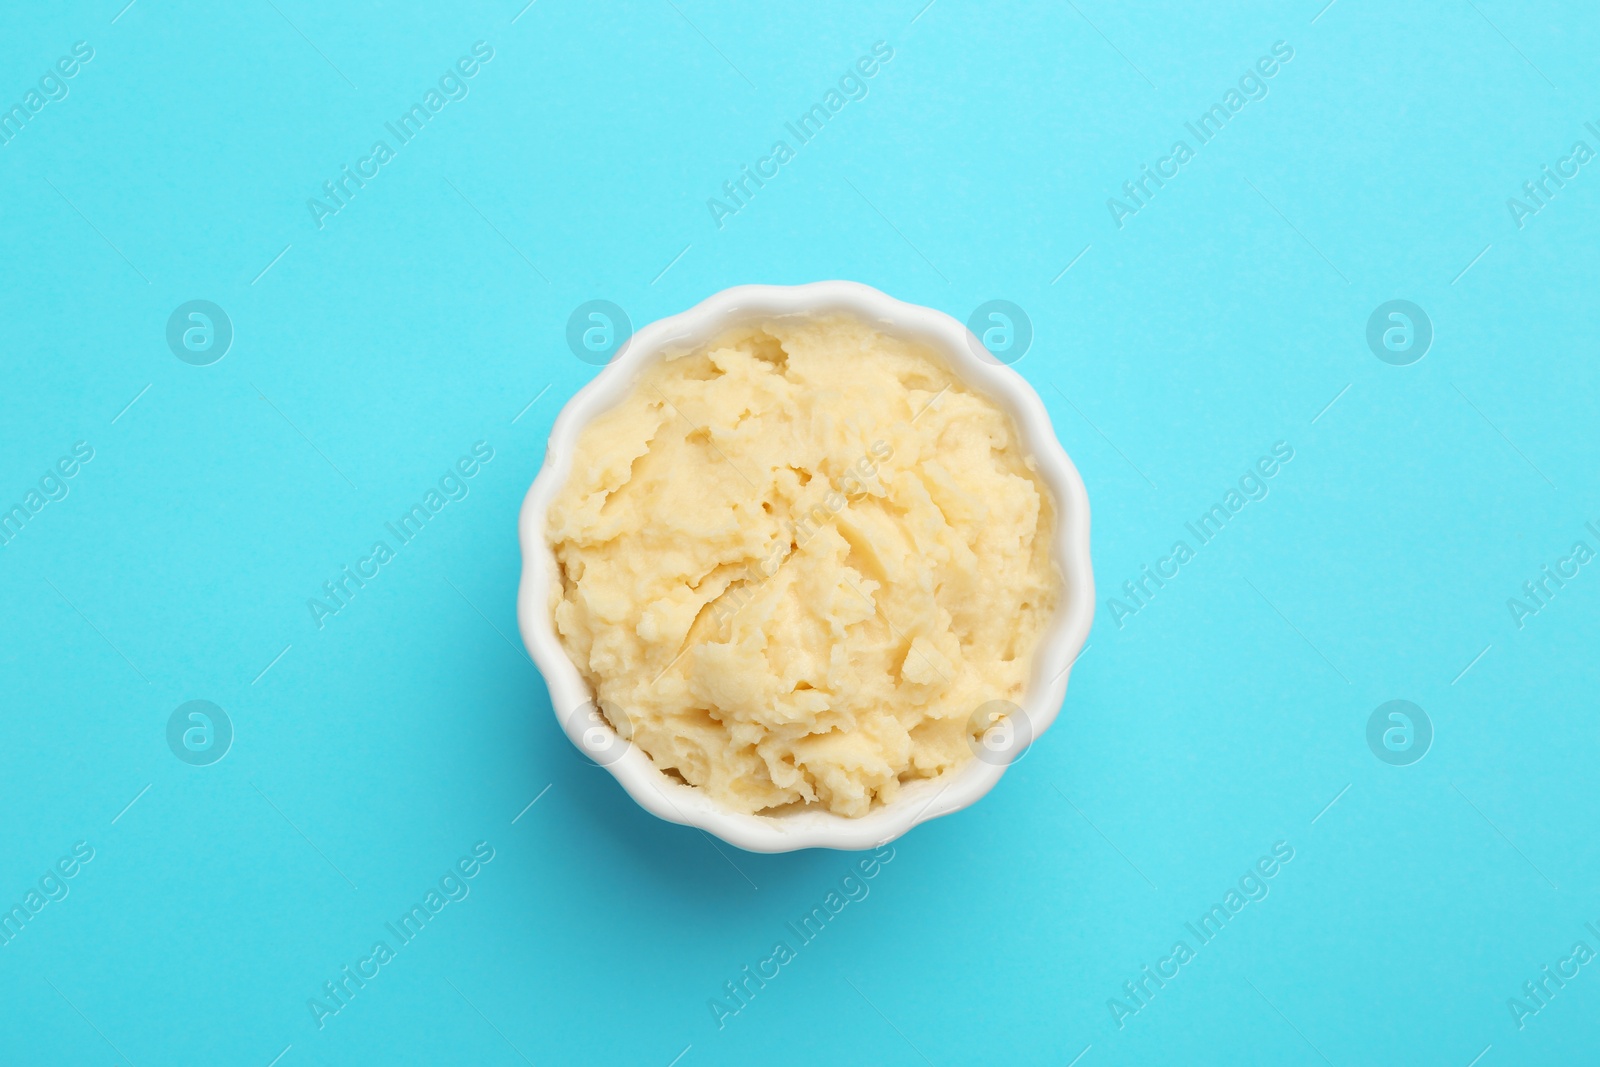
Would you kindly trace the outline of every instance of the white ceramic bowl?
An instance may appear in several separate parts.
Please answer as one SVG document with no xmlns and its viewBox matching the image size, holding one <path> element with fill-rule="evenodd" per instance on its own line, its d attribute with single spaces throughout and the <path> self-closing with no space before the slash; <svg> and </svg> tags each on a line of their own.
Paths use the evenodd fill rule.
<svg viewBox="0 0 1600 1067">
<path fill-rule="evenodd" d="M 640 805 L 664 820 L 699 827 L 744 850 L 779 853 L 803 848 L 868 849 L 898 837 L 917 824 L 965 808 L 990 791 L 1007 767 L 1054 721 L 1064 698 L 1071 666 L 1089 632 L 1095 602 L 1089 550 L 1089 501 L 1079 474 L 1056 439 L 1041 399 L 1019 374 L 987 354 L 963 324 L 937 310 L 904 303 L 859 283 L 833 281 L 794 286 L 745 285 L 722 291 L 693 308 L 640 329 L 612 361 L 567 403 L 554 423 L 542 469 L 528 491 L 518 521 L 523 564 L 518 600 L 518 620 L 525 644 L 548 686 L 556 716 L 572 742 L 587 754 L 605 753 L 601 761 Z M 551 594 L 559 584 L 558 564 L 545 536 L 547 508 L 567 478 L 580 430 L 592 419 L 625 398 L 643 368 L 666 352 L 688 350 L 714 339 L 731 326 L 755 319 L 849 313 L 891 334 L 921 341 L 942 356 L 964 384 L 996 401 L 1012 416 L 1040 477 L 1052 495 L 1056 520 L 1051 552 L 1065 582 L 1056 616 L 1040 639 L 1015 734 L 1023 742 L 969 761 L 954 773 L 906 785 L 895 801 L 854 820 L 818 809 L 765 817 L 729 811 L 704 792 L 662 773 L 642 750 L 619 739 L 602 717 L 590 714 L 593 694 L 562 647 L 552 617 Z"/>
</svg>

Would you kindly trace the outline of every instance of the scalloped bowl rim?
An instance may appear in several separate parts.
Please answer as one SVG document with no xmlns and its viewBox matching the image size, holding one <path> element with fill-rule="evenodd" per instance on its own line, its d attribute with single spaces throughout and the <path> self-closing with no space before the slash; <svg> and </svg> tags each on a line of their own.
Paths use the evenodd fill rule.
<svg viewBox="0 0 1600 1067">
<path fill-rule="evenodd" d="M 725 289 L 688 310 L 642 327 L 601 371 L 569 400 L 554 422 L 543 465 L 526 494 L 518 520 L 523 564 L 517 602 L 518 624 L 528 651 L 546 682 L 558 724 L 582 753 L 584 731 L 595 727 L 570 713 L 594 698 L 556 634 L 549 598 L 559 571 L 545 532 L 547 507 L 566 480 L 580 432 L 594 417 L 625 399 L 643 368 L 666 353 L 689 351 L 742 323 L 794 316 L 853 315 L 892 335 L 925 343 L 968 386 L 996 402 L 1011 415 L 1039 476 L 1052 494 L 1056 521 L 1050 552 L 1063 580 L 1062 598 L 1037 647 L 1021 705 L 1032 743 L 1052 725 L 1064 700 L 1071 665 L 1084 645 L 1093 617 L 1094 593 L 1089 548 L 1089 501 L 1081 477 L 1056 438 L 1042 401 L 1019 373 L 986 354 L 964 325 L 941 311 L 899 301 L 871 287 L 854 282 L 827 281 L 795 286 L 747 285 Z M 817 847 L 851 850 L 870 849 L 897 838 L 921 823 L 963 809 L 988 793 L 1027 747 L 1018 748 L 1003 764 L 972 758 L 953 773 L 906 784 L 895 800 L 855 819 L 820 810 L 796 810 L 773 816 L 744 814 L 724 808 L 703 791 L 663 773 L 638 746 L 631 745 L 605 767 L 644 809 L 667 821 L 697 827 L 749 852 L 778 852 Z"/>
</svg>

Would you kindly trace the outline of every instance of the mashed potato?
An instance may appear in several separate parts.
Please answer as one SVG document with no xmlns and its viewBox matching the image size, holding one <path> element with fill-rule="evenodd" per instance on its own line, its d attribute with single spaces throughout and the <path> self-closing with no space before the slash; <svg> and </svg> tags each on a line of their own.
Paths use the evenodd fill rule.
<svg viewBox="0 0 1600 1067">
<path fill-rule="evenodd" d="M 557 631 L 608 720 L 661 767 L 741 813 L 812 804 L 851 817 L 893 800 L 903 782 L 944 774 L 972 757 L 973 712 L 992 700 L 1020 700 L 1038 638 L 1055 609 L 1062 579 L 1047 550 L 1054 519 L 1049 499 L 1005 412 L 965 387 L 933 355 L 851 318 L 772 320 L 646 368 L 629 397 L 584 428 L 568 480 L 548 511 L 548 534 L 561 572 L 552 600 Z"/>
</svg>

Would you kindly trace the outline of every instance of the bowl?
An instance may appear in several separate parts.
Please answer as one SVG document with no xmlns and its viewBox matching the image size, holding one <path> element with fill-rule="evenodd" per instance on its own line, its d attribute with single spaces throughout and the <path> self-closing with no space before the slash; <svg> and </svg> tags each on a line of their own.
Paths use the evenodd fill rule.
<svg viewBox="0 0 1600 1067">
<path fill-rule="evenodd" d="M 898 837 L 920 823 L 961 810 L 990 792 L 1006 769 L 1053 723 L 1063 702 L 1071 668 L 1093 621 L 1094 594 L 1089 549 L 1089 502 L 1081 478 L 1055 436 L 1042 401 L 1020 375 L 988 353 L 964 325 L 940 311 L 898 301 L 869 286 L 842 280 L 793 286 L 748 285 L 725 289 L 685 312 L 657 321 L 638 331 L 599 374 L 566 404 L 553 425 L 543 466 L 529 489 L 519 515 L 519 535 L 523 564 L 518 596 L 518 622 L 526 647 L 547 683 L 557 720 L 574 745 L 612 773 L 634 801 L 661 819 L 702 829 L 741 849 L 754 852 L 781 852 L 809 848 L 868 850 Z M 951 773 L 906 784 L 894 800 L 856 819 L 817 809 L 753 815 L 726 809 L 708 794 L 659 770 L 644 751 L 621 738 L 596 708 L 590 688 L 564 650 L 553 623 L 552 597 L 560 582 L 556 559 L 546 539 L 546 511 L 568 476 L 580 432 L 593 418 L 626 398 L 644 368 L 667 352 L 693 350 L 733 327 L 753 320 L 843 313 L 864 320 L 888 334 L 920 341 L 942 358 L 965 385 L 991 399 L 1011 415 L 1040 478 L 1052 496 L 1056 520 L 1050 551 L 1065 584 L 1055 616 L 1040 638 L 1020 709 L 1009 716 L 1005 730 L 990 730 L 976 756 Z"/>
</svg>

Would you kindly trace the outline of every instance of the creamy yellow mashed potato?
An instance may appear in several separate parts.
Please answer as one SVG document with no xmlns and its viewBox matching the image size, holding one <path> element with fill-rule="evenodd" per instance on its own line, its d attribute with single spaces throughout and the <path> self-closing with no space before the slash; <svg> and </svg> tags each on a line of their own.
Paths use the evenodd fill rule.
<svg viewBox="0 0 1600 1067">
<path fill-rule="evenodd" d="M 551 602 L 559 635 L 608 720 L 662 768 L 742 813 L 812 804 L 851 817 L 893 800 L 903 782 L 947 773 L 972 757 L 973 712 L 993 700 L 1020 700 L 1038 638 L 1055 610 L 1062 579 L 1047 550 L 1055 516 L 1009 415 L 959 382 L 931 353 L 850 318 L 782 318 L 730 333 L 712 345 L 656 363 L 644 371 L 629 397 L 583 430 L 568 480 L 549 509 L 547 533 L 561 572 Z"/>
</svg>

